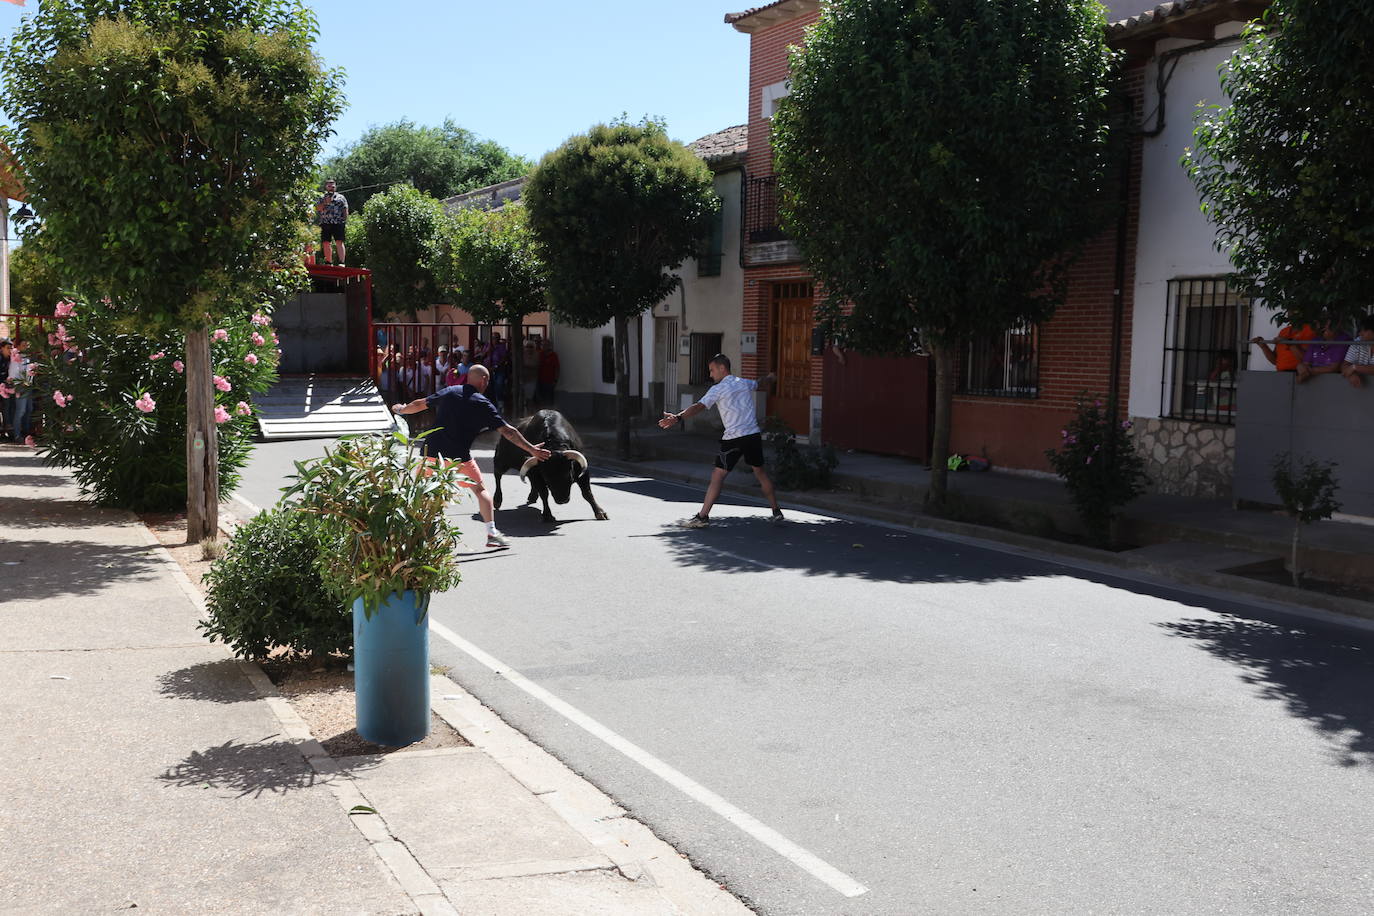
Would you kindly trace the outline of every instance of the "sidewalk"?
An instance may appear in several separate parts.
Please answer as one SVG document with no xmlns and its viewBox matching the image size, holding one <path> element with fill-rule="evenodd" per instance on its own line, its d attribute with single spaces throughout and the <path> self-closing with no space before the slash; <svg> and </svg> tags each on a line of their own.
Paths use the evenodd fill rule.
<svg viewBox="0 0 1374 916">
<path fill-rule="evenodd" d="M 0 912 L 25 914 L 136 910 L 140 913 L 734 914 L 748 911 L 593 787 L 509 727 L 446 677 L 434 676 L 434 709 L 473 746 L 335 759 L 328 756 L 257 666 L 238 662 L 194 629 L 201 612 L 199 593 L 138 518 L 82 503 L 66 472 L 44 468 L 29 448 L 0 447 L 0 549 L 5 597 L 0 606 L 0 659 L 9 693 L 0 710 L 0 732 L 12 738 L 15 751 L 0 776 Z"/>
<path fill-rule="evenodd" d="M 1220 589 L 1272 601 L 1374 619 L 1374 602 L 1349 595 L 1333 595 L 1255 578 L 1258 569 L 1277 579 L 1291 546 L 1292 522 L 1280 512 L 1232 509 L 1230 501 L 1146 495 L 1127 506 L 1120 527 L 1122 539 L 1140 548 L 1114 553 L 1067 542 L 1063 536 L 1083 533 L 1064 487 L 1059 480 L 995 471 L 949 473 L 950 517 L 936 518 L 922 513 L 930 472 L 915 459 L 840 451 L 831 491 L 778 491 L 780 503 L 1009 544 L 1021 548 L 1148 573 L 1184 584 Z M 594 463 L 626 473 L 706 486 L 717 449 L 715 440 L 705 436 L 641 425 L 631 430 L 635 462 L 616 459 L 615 430 L 585 422 L 578 427 Z M 1374 592 L 1374 525 L 1324 520 L 1303 530 L 1301 561 L 1304 573 L 1355 586 L 1350 591 Z M 741 465 L 727 478 L 726 491 L 761 498 L 755 480 Z"/>
</svg>

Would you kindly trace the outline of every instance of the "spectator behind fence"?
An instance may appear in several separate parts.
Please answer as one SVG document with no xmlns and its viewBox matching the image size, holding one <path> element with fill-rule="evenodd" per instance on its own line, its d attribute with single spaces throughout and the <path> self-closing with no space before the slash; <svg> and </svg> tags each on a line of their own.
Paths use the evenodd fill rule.
<svg viewBox="0 0 1374 916">
<path fill-rule="evenodd" d="M 536 399 L 540 405 L 550 407 L 554 406 L 556 399 L 555 391 L 560 373 L 560 361 L 550 339 L 541 339 L 539 343 L 539 355 L 537 373 Z"/>
<path fill-rule="evenodd" d="M 1374 375 L 1374 313 L 1363 317 L 1359 324 L 1359 331 L 1355 342 L 1349 346 L 1344 360 L 1340 366 L 1340 371 L 1353 387 L 1362 387 L 1364 375 Z"/>
<path fill-rule="evenodd" d="M 1333 320 L 1326 318 L 1322 323 L 1320 338 L 1324 342 L 1306 346 L 1306 353 L 1297 368 L 1297 382 L 1302 383 L 1317 375 L 1339 372 L 1341 365 L 1345 359 L 1348 343 L 1353 338 L 1346 332 L 1337 330 Z"/>
<path fill-rule="evenodd" d="M 1306 347 L 1280 344 L 1273 348 L 1262 336 L 1256 336 L 1250 341 L 1258 345 L 1266 360 L 1275 367 L 1277 371 L 1296 371 L 1304 356 L 1303 351 Z M 1281 339 L 1308 340 L 1315 339 L 1316 333 L 1310 324 L 1304 324 L 1299 331 L 1290 324 L 1282 328 L 1276 336 Z"/>
</svg>

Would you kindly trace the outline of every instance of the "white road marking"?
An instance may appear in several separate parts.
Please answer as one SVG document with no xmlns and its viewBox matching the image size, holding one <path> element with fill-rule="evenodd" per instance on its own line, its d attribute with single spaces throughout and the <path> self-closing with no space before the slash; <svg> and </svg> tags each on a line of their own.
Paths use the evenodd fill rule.
<svg viewBox="0 0 1374 916">
<path fill-rule="evenodd" d="M 788 839 L 723 798 L 538 685 L 436 621 L 430 614 L 430 627 L 432 631 L 466 653 L 478 662 L 561 715 L 712 811 L 846 897 L 856 897 L 867 892 L 868 888 Z"/>
</svg>

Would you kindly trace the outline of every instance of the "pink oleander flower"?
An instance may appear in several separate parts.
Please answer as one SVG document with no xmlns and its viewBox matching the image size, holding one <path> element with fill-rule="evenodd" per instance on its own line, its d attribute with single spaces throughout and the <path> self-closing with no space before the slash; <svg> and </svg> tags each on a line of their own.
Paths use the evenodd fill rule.
<svg viewBox="0 0 1374 916">
<path fill-rule="evenodd" d="M 224 341 L 228 339 L 228 331 L 222 328 L 220 329 L 216 329 L 213 334 L 213 339 L 216 341 Z"/>
<path fill-rule="evenodd" d="M 74 315 L 75 303 L 68 300 L 62 300 L 55 306 L 54 313 L 55 317 L 68 317 Z"/>
<path fill-rule="evenodd" d="M 222 406 L 216 406 L 214 412 L 214 419 L 217 424 L 222 424 L 226 422 L 230 419 L 230 413 Z"/>
<path fill-rule="evenodd" d="M 182 373 L 184 370 L 184 363 L 180 360 L 176 360 L 171 364 L 173 368 L 177 373 Z"/>
<path fill-rule="evenodd" d="M 57 334 L 54 332 L 50 332 L 47 336 L 49 346 L 55 347 L 60 345 L 61 341 Z"/>
<path fill-rule="evenodd" d="M 217 375 L 213 377 L 213 383 L 215 388 L 222 392 L 228 392 L 232 390 L 231 383 L 224 377 Z"/>
<path fill-rule="evenodd" d="M 134 402 L 137 409 L 145 413 L 150 413 L 154 411 L 156 407 L 156 403 L 150 395 L 146 393 Z"/>
<path fill-rule="evenodd" d="M 1085 460 L 1085 465 L 1089 465 L 1091 464 L 1093 459 L 1092 456 L 1088 456 Z"/>
<path fill-rule="evenodd" d="M 30 364 L 27 368 L 27 375 L 31 377 L 35 376 L 38 371 L 38 366 L 35 364 Z"/>
<path fill-rule="evenodd" d="M 250 339 L 255 346 L 261 346 L 265 344 L 265 338 L 259 333 L 255 331 L 251 335 Z"/>
<path fill-rule="evenodd" d="M 252 412 L 251 408 L 245 401 L 239 401 L 235 409 L 235 413 L 242 416 L 249 416 Z"/>
<path fill-rule="evenodd" d="M 1132 421 L 1128 420 L 1122 421 L 1121 428 L 1124 430 L 1128 430 L 1132 428 Z"/>
<path fill-rule="evenodd" d="M 59 390 L 55 390 L 52 395 L 54 403 L 60 408 L 63 408 L 75 398 L 65 395 Z"/>
<path fill-rule="evenodd" d="M 244 362 L 251 365 L 255 365 L 258 363 L 259 359 L 256 354 L 249 353 L 244 356 Z"/>
<path fill-rule="evenodd" d="M 36 443 L 35 439 L 33 435 L 27 435 L 24 441 L 24 445 L 28 447 L 36 447 Z"/>
<path fill-rule="evenodd" d="M 150 361 L 154 361 L 159 360 L 165 358 L 166 355 L 164 351 L 160 351 L 150 355 L 149 358 Z"/>
<path fill-rule="evenodd" d="M 276 345 L 280 343 L 279 338 L 276 332 L 273 332 L 272 337 L 273 344 Z"/>
<path fill-rule="evenodd" d="M 267 326 L 270 322 L 270 318 L 262 313 L 258 312 L 253 314 L 250 320 L 253 325 L 260 326 Z"/>
</svg>

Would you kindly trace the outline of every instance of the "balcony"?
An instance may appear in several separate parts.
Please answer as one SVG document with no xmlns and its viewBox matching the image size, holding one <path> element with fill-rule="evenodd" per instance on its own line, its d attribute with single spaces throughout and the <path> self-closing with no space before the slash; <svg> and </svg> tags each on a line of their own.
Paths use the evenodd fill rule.
<svg viewBox="0 0 1374 916">
<path fill-rule="evenodd" d="M 745 186 L 743 237 L 744 241 L 743 258 L 745 266 L 755 266 L 796 262 L 801 260 L 798 246 L 782 229 L 779 213 L 779 191 L 776 175 L 748 179 Z"/>
</svg>

